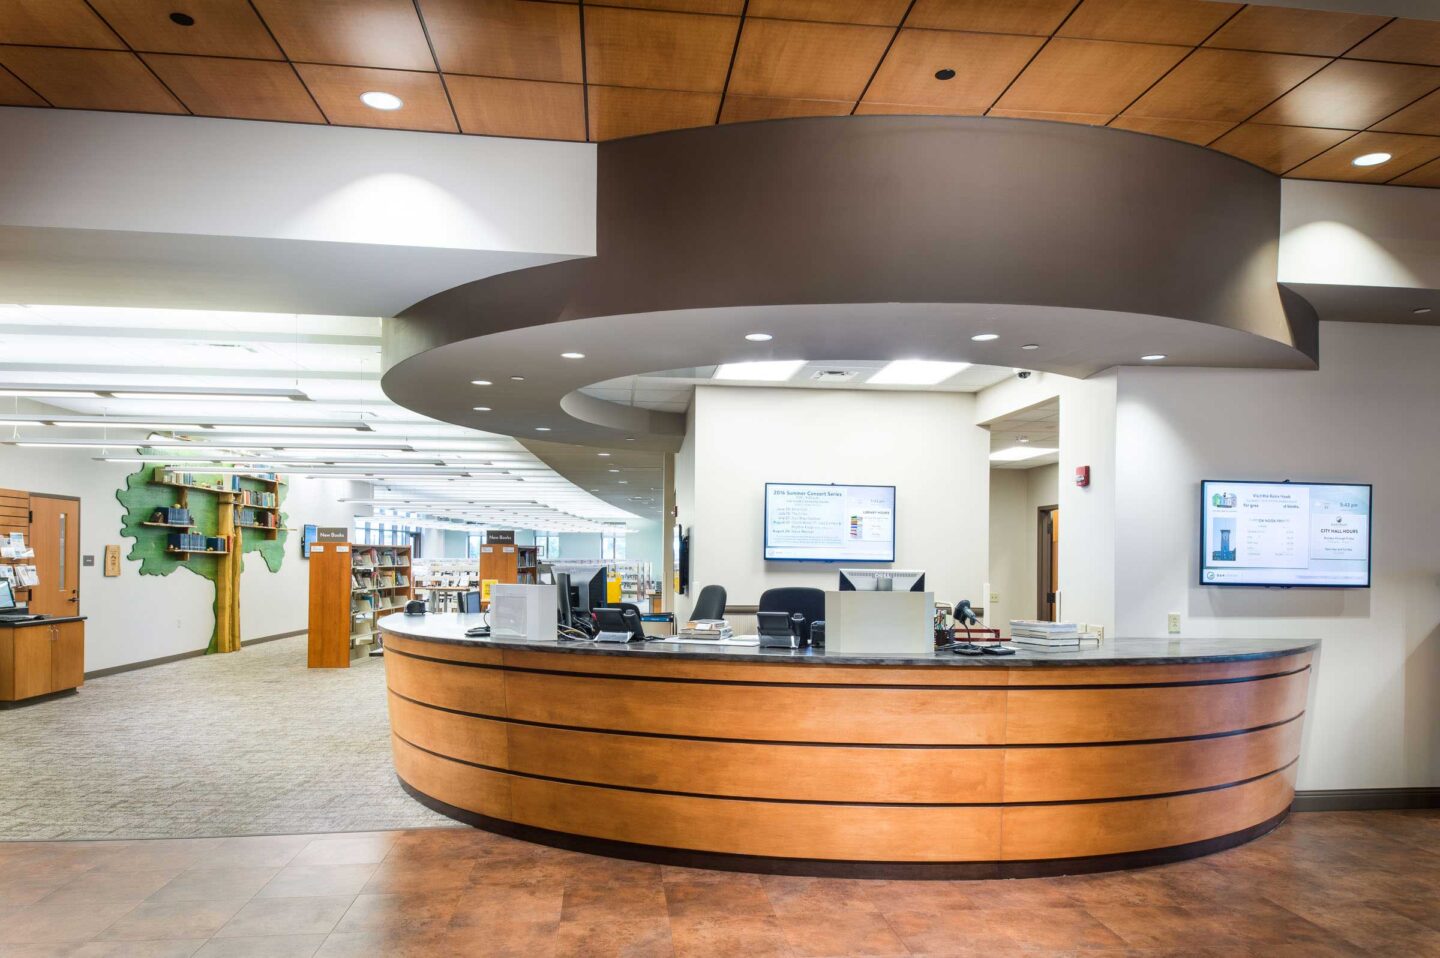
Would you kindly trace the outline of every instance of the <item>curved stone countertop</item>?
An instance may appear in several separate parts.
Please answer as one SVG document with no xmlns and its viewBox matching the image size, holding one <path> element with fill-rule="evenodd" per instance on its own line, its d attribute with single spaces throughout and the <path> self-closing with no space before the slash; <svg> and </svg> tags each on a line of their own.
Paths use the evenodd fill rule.
<svg viewBox="0 0 1440 958">
<path fill-rule="evenodd" d="M 959 667 L 1118 666 L 1215 663 L 1277 658 L 1313 650 L 1320 644 L 1312 639 L 1168 638 L 1108 638 L 1098 648 L 1061 652 L 1038 652 L 1019 647 L 1013 656 L 961 656 L 949 651 L 911 655 L 879 654 L 828 654 L 824 649 L 763 649 L 752 646 L 707 646 L 654 639 L 643 643 L 616 644 L 576 641 L 532 642 L 517 639 L 467 638 L 465 630 L 485 624 L 485 614 L 457 613 L 411 616 L 395 613 L 379 619 L 378 628 L 408 639 L 452 645 L 572 654 L 731 662 L 791 663 L 799 665 L 861 665 Z"/>
</svg>

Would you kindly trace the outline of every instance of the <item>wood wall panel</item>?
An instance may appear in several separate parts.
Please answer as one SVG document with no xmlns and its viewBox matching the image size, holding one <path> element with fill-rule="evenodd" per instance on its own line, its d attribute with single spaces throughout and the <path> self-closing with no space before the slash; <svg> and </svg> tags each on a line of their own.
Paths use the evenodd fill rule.
<svg viewBox="0 0 1440 958">
<path fill-rule="evenodd" d="M 991 0 L 916 0 L 905 23 L 911 27 L 932 29 L 1046 36 L 1055 30 L 1076 5 L 1076 0 L 1008 0 L 999 4 Z"/>
<path fill-rule="evenodd" d="M 123 50 L 124 44 L 93 11 L 84 0 L 3 0 L 0 4 L 0 42 L 26 45 L 80 47 Z"/>
<path fill-rule="evenodd" d="M 502 663 L 503 654 L 501 649 L 464 645 L 453 645 L 421 641 L 404 637 L 387 631 L 384 636 L 385 647 L 416 655 L 451 661 L 498 665 Z M 387 659 L 387 672 L 389 663 Z"/>
<path fill-rule="evenodd" d="M 1256 51 L 1331 56 L 1338 56 L 1387 23 L 1387 17 L 1351 13 L 1271 7 L 1251 4 L 1228 21 L 1206 41 L 1204 45 Z"/>
<path fill-rule="evenodd" d="M 745 10 L 747 15 L 762 18 L 836 22 L 871 25 L 892 26 L 898 25 L 910 4 L 910 0 L 750 0 Z"/>
<path fill-rule="evenodd" d="M 185 108 L 175 99 L 134 54 L 126 52 L 10 46 L 0 46 L 0 63 L 56 107 L 158 113 L 186 113 Z"/>
<path fill-rule="evenodd" d="M 1440 66 L 1440 21 L 1397 19 L 1351 50 L 1346 56 L 1356 58 L 1424 64 Z"/>
<path fill-rule="evenodd" d="M 393 692 L 416 701 L 440 707 L 488 715 L 502 716 L 507 714 L 505 695 L 505 673 L 495 669 L 462 667 L 431 662 L 398 654 L 387 654 L 392 648 L 387 636 L 385 663 L 388 686 Z"/>
<path fill-rule="evenodd" d="M 841 116 L 849 114 L 854 104 L 848 101 L 838 101 L 729 95 L 724 98 L 719 122 L 730 123 L 807 116 Z"/>
<path fill-rule="evenodd" d="M 1102 114 L 1113 116 L 1125 108 L 1190 52 L 1188 47 L 1071 39 L 1055 39 L 1045 46 L 999 101 L 997 107 L 1014 110 Z"/>
<path fill-rule="evenodd" d="M 1144 688 L 1037 690 L 1012 689 L 1008 694 L 1005 739 L 1008 743 L 1042 743 L 1134 741 L 1210 734 L 1257 727 L 1294 718 L 1304 710 L 1309 671 L 1279 677 L 1232 684 Z"/>
<path fill-rule="evenodd" d="M 514 812 L 511 801 L 511 784 L 515 779 L 502 773 L 483 770 L 430 755 L 392 736 L 392 748 L 397 774 L 400 779 L 422 793 L 451 805 L 490 817 L 512 820 Z"/>
<path fill-rule="evenodd" d="M 958 807 L 834 806 L 707 799 L 643 793 L 517 778 L 511 783 L 515 821 L 542 828 L 626 842 L 746 855 L 858 861 L 993 861 L 1000 855 L 1000 807 Z"/>
<path fill-rule="evenodd" d="M 601 85 L 718 93 L 723 90 L 740 24 L 739 18 L 694 15 L 656 11 L 595 7 L 585 9 L 585 48 L 589 82 Z"/>
<path fill-rule="evenodd" d="M 282 62 L 143 53 L 142 58 L 194 114 L 207 116 L 324 124 L 325 118 L 290 64 Z"/>
<path fill-rule="evenodd" d="M 1199 43 L 1240 9 L 1244 4 L 1213 2 L 1209 0 L 1084 0 L 1056 32 L 1057 36 L 1137 42 L 1195 45 Z"/>
<path fill-rule="evenodd" d="M 296 61 L 405 70 L 434 71 L 435 64 L 413 0 L 252 0 L 289 58 Z"/>
<path fill-rule="evenodd" d="M 11 106 L 47 106 L 43 98 L 27 87 L 8 71 L 0 66 L 0 105 Z"/>
<path fill-rule="evenodd" d="M 1255 116 L 1254 122 L 1301 126 L 1361 130 L 1440 87 L 1440 67 L 1346 60 L 1338 60 L 1326 67 Z"/>
<path fill-rule="evenodd" d="M 1157 799 L 1078 804 L 1007 806 L 1004 811 L 1001 858 L 1005 860 L 1032 860 L 1116 854 L 1168 847 L 1219 837 L 1256 825 L 1283 812 L 1293 801 L 1295 766 L 1287 770 L 1238 787 Z"/>
<path fill-rule="evenodd" d="M 756 798 L 867 803 L 992 803 L 1000 801 L 1004 750 L 988 748 L 972 749 L 866 748 L 792 745 L 786 746 L 660 738 L 516 725 L 429 709 L 391 695 L 391 724 L 398 736 L 422 748 L 468 761 L 535 775 L 632 788 Z"/>
<path fill-rule="evenodd" d="M 895 33 L 892 29 L 883 27 L 747 18 L 742 29 L 729 84 L 729 91 L 744 95 L 786 98 L 844 100 L 858 100 Z"/>
<path fill-rule="evenodd" d="M 511 718 L 584 728 L 646 731 L 663 734 L 762 740 L 849 743 L 958 744 L 999 743 L 1004 739 L 1005 691 L 972 691 L 704 685 L 555 676 L 510 672 L 505 675 Z"/>
<path fill-rule="evenodd" d="M 1374 130 L 1424 135 L 1440 136 L 1440 89 L 1374 125 Z"/>
<path fill-rule="evenodd" d="M 1162 794 L 1227 785 L 1273 772 L 1293 762 L 1299 755 L 1302 721 L 1298 719 L 1284 725 L 1245 734 L 1178 742 L 1136 745 L 1058 748 L 1025 748 L 1005 750 L 1003 802 L 1047 802 Z"/>
<path fill-rule="evenodd" d="M 1130 115 L 1179 119 L 1238 122 L 1244 120 L 1325 66 L 1328 61 L 1322 58 L 1211 49 L 1201 49 L 1190 55 L 1125 112 Z"/>
<path fill-rule="evenodd" d="M 1323 152 L 1351 136 L 1349 131 L 1249 123 L 1240 125 L 1214 143 L 1214 148 L 1248 161 L 1279 175 Z"/>
<path fill-rule="evenodd" d="M 581 82 L 583 73 L 578 4 L 534 2 L 530 0 L 418 0 L 441 68 L 448 73 L 455 73 L 574 83 Z"/>
</svg>

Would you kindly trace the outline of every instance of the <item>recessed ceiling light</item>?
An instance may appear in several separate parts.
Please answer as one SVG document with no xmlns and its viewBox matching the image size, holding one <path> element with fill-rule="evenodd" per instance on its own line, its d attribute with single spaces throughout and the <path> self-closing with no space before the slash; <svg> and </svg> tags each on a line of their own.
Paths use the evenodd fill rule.
<svg viewBox="0 0 1440 958">
<path fill-rule="evenodd" d="M 612 453 L 606 452 L 600 452 L 596 454 L 600 457 L 610 457 Z"/>
<path fill-rule="evenodd" d="M 977 342 L 986 342 L 995 340 L 999 338 L 998 334 L 992 333 L 982 333 L 971 336 L 971 340 Z"/>
<path fill-rule="evenodd" d="M 393 94 L 381 91 L 369 91 L 361 94 L 360 99 L 365 105 L 371 108 L 384 111 L 392 111 L 403 107 L 403 101 Z"/>
<path fill-rule="evenodd" d="M 488 380 L 478 379 L 470 381 L 472 385 L 481 386 L 487 386 L 492 385 L 492 382 Z"/>
<path fill-rule="evenodd" d="M 1037 350 L 1040 348 L 1039 344 L 1031 343 L 1029 344 L 1024 344 L 1021 348 L 1028 351 Z"/>
<path fill-rule="evenodd" d="M 617 468 L 612 468 L 608 470 L 608 472 L 613 473 L 619 473 L 621 470 Z"/>
<path fill-rule="evenodd" d="M 1161 361 L 1167 358 L 1165 354 L 1149 354 L 1141 357 L 1142 361 L 1151 362 Z"/>
<path fill-rule="evenodd" d="M 1032 446 L 1016 447 L 995 451 L 990 454 L 989 460 L 1003 462 L 1021 461 L 1035 458 L 1057 452 L 1057 449 Z"/>
<path fill-rule="evenodd" d="M 175 24 L 186 27 L 194 25 L 195 21 L 194 17 L 188 14 L 181 12 L 173 12 L 169 15 L 169 19 Z"/>
<path fill-rule="evenodd" d="M 618 484 L 628 484 L 628 480 L 618 480 Z"/>
<path fill-rule="evenodd" d="M 806 364 L 805 359 L 791 361 L 767 361 L 728 363 L 720 365 L 712 377 L 717 380 L 778 382 L 788 380 L 801 368 Z"/>
<path fill-rule="evenodd" d="M 535 427 L 536 431 L 546 432 L 551 431 L 551 427 Z"/>
<path fill-rule="evenodd" d="M 625 441 L 636 441 L 635 437 L 631 436 L 629 437 L 625 437 Z"/>
<path fill-rule="evenodd" d="M 1352 165 L 1359 167 L 1368 167 L 1380 165 L 1388 161 L 1392 158 L 1392 154 L 1385 152 L 1374 152 L 1361 155 L 1352 160 Z"/>
<path fill-rule="evenodd" d="M 581 359 L 585 358 L 585 354 L 578 352 L 566 352 L 562 354 L 562 358 L 571 359 Z"/>
<path fill-rule="evenodd" d="M 1414 315 L 1426 315 L 1432 312 L 1431 307 L 1422 307 L 1411 310 Z"/>
<path fill-rule="evenodd" d="M 1017 438 L 1018 442 L 1022 444 L 1028 444 L 1031 440 L 1025 436 L 1021 436 Z"/>
<path fill-rule="evenodd" d="M 952 79 L 956 76 L 956 71 L 949 68 L 943 68 L 934 74 L 936 79 L 944 81 Z"/>
<path fill-rule="evenodd" d="M 525 377 L 516 375 L 509 377 L 511 381 L 520 382 L 525 381 Z"/>
<path fill-rule="evenodd" d="M 897 360 L 889 363 L 869 378 L 868 384 L 925 385 L 935 385 L 970 367 L 971 363 L 916 360 Z"/>
<path fill-rule="evenodd" d="M 745 335 L 745 339 L 752 342 L 766 342 L 770 341 L 774 338 L 771 334 L 759 332 L 756 332 Z"/>
<path fill-rule="evenodd" d="M 476 406 L 472 407 L 473 411 L 482 412 L 486 412 L 491 411 L 491 407 L 483 406 Z"/>
</svg>

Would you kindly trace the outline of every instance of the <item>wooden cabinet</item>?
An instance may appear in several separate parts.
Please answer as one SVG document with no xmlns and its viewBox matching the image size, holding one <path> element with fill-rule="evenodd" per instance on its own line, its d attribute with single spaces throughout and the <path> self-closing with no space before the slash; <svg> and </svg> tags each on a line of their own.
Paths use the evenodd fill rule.
<svg viewBox="0 0 1440 958">
<path fill-rule="evenodd" d="M 0 626 L 0 701 L 18 701 L 79 687 L 84 682 L 84 626 L 83 619 L 57 622 L 42 622 L 20 626 Z"/>
</svg>

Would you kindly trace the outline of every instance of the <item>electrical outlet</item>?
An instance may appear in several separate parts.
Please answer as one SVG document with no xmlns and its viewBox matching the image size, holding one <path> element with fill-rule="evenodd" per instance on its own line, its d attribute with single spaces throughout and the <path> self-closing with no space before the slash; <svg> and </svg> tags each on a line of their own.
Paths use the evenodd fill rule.
<svg viewBox="0 0 1440 958">
<path fill-rule="evenodd" d="M 992 592 L 989 596 L 989 601 L 991 605 L 997 605 L 1000 601 L 1000 597 L 998 593 Z"/>
<path fill-rule="evenodd" d="M 1168 634 L 1177 635 L 1181 633 L 1181 617 L 1179 613 L 1170 613 L 1168 616 Z"/>
</svg>

